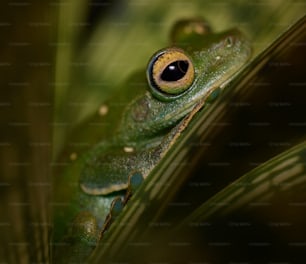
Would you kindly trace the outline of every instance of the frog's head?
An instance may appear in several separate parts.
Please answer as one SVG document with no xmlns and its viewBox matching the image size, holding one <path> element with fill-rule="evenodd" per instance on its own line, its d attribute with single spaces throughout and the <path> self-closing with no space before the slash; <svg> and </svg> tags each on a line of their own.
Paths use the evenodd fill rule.
<svg viewBox="0 0 306 264">
<path fill-rule="evenodd" d="M 170 128 L 193 110 L 196 105 L 205 102 L 206 98 L 214 91 L 219 88 L 223 88 L 246 62 L 250 55 L 250 45 L 243 35 L 236 29 L 216 34 L 210 32 L 210 30 L 206 25 L 202 23 L 202 29 L 195 26 L 195 22 L 192 21 L 193 25 L 185 35 L 176 30 L 174 35 L 173 46 L 160 50 L 153 55 L 148 64 L 147 69 L 148 90 L 146 94 L 132 103 L 126 113 L 124 120 L 126 131 L 138 131 L 137 135 L 146 137 L 151 136 L 155 136 Z M 184 23 L 185 28 L 188 23 Z"/>
</svg>

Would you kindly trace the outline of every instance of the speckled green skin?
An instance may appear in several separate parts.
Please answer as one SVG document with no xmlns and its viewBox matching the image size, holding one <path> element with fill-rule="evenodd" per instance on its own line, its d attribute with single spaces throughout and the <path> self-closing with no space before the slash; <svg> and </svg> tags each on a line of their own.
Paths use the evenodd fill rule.
<svg viewBox="0 0 306 264">
<path fill-rule="evenodd" d="M 80 210 L 79 216 L 89 211 L 85 218 L 77 216 L 72 226 L 72 230 L 64 240 L 68 243 L 68 247 L 60 248 L 63 253 L 55 254 L 57 260 L 63 261 L 76 259 L 80 261 L 86 259 L 93 246 L 93 241 L 97 241 L 103 222 L 110 207 L 111 202 L 118 193 L 111 191 L 116 187 L 123 190 L 127 183 L 129 175 L 134 172 L 141 173 L 145 178 L 161 159 L 170 147 L 185 126 L 184 120 L 199 104 L 203 104 L 208 95 L 221 87 L 244 65 L 250 54 L 250 45 L 237 29 L 224 32 L 216 34 L 209 32 L 202 34 L 191 33 L 187 35 L 182 33 L 178 34 L 179 38 L 173 41 L 173 46 L 183 49 L 191 60 L 195 70 L 195 78 L 190 88 L 171 100 L 159 100 L 151 94 L 148 84 L 141 81 L 137 82 L 133 81 L 126 83 L 125 88 L 129 90 L 131 100 L 123 110 L 114 117 L 118 122 L 116 129 L 111 131 L 109 139 L 101 142 L 85 155 L 78 165 L 81 171 L 79 180 L 80 188 L 76 192 L 72 211 Z M 81 219 L 86 219 L 85 224 L 92 227 L 88 233 L 85 228 L 73 228 L 83 224 Z M 92 221 L 92 226 L 87 222 Z M 81 252 L 76 255 L 76 251 Z"/>
</svg>

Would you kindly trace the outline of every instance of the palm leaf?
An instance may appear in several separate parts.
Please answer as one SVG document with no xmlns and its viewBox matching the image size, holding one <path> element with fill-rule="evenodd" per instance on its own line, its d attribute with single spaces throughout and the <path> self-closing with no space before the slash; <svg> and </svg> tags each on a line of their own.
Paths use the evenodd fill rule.
<svg viewBox="0 0 306 264">
<path fill-rule="evenodd" d="M 176 226 L 180 220 L 192 212 L 195 208 L 217 192 L 225 187 L 234 179 L 256 165 L 270 158 L 305 138 L 305 127 L 294 129 L 293 133 L 287 130 L 279 131 L 280 124 L 273 124 L 278 117 L 280 113 L 287 112 L 288 116 L 282 115 L 283 121 L 287 127 L 294 124 L 294 120 L 298 120 L 303 117 L 303 99 L 306 92 L 300 89 L 298 91 L 288 90 L 293 81 L 301 84 L 304 79 L 303 74 L 295 71 L 301 67 L 302 61 L 298 59 L 299 49 L 293 48 L 303 43 L 305 19 L 303 19 L 292 28 L 249 64 L 220 99 L 214 104 L 202 110 L 189 127 L 181 139 L 154 171 L 132 199 L 121 217 L 117 220 L 103 239 L 92 260 L 97 262 L 102 260 L 123 261 L 139 261 L 145 259 L 149 261 L 157 261 L 155 257 L 160 254 L 167 260 L 176 259 L 169 250 L 169 255 L 156 245 L 165 244 L 164 238 L 169 227 Z M 285 174 L 284 181 L 303 181 L 304 166 L 304 144 L 274 160 L 266 164 L 260 171 L 265 170 L 268 176 L 261 181 L 262 186 L 270 183 L 272 175 L 277 178 L 273 173 L 273 168 L 287 160 L 291 169 L 296 165 L 299 170 L 292 173 L 285 165 L 277 172 L 281 175 Z M 228 187 L 212 200 L 218 199 L 219 204 L 226 204 L 234 193 L 238 202 L 250 203 L 254 202 L 245 192 L 255 193 L 261 197 L 258 187 L 253 185 L 243 192 L 239 186 L 245 186 L 250 178 L 258 178 L 259 171 L 254 171 L 239 180 L 237 184 Z M 282 87 L 270 85 L 281 72 L 278 67 L 273 70 L 273 65 L 277 65 L 289 56 L 292 67 L 290 71 L 286 68 L 286 80 L 291 81 Z M 291 109 L 280 109 L 267 119 L 267 114 L 273 110 L 273 105 L 277 103 L 281 104 L 280 96 L 286 96 L 286 102 L 290 104 Z M 201 212 L 205 221 L 205 214 L 211 200 L 210 200 L 192 214 L 191 219 L 196 218 Z M 255 111 L 256 115 L 260 113 L 259 108 L 264 115 L 264 123 L 261 115 L 258 120 L 252 120 L 254 115 L 243 117 L 246 106 L 250 108 L 247 113 Z M 232 141 L 239 136 L 246 137 L 240 130 L 245 129 L 250 135 L 243 141 Z M 186 253 L 190 258 L 194 253 L 201 257 L 201 251 L 197 252 L 192 249 Z M 297 183 L 289 186 L 291 193 L 300 187 Z M 269 83 L 269 87 L 259 91 L 258 85 Z M 264 193 L 273 197 L 273 185 Z M 290 164 L 291 158 L 296 155 L 300 156 L 296 161 Z M 268 138 L 258 137 L 258 131 L 254 135 L 253 130 L 259 130 L 260 135 L 264 135 Z M 241 145 L 243 150 L 235 148 L 235 143 Z M 253 140 L 266 140 L 264 146 L 259 142 Z M 212 207 L 212 213 L 222 211 Z M 186 182 L 186 178 L 190 176 L 190 170 L 193 177 Z M 194 186 L 203 186 L 196 192 Z M 232 142 L 231 152 L 224 147 L 231 146 Z M 149 250 L 138 249 L 142 245 Z M 158 231 L 160 237 L 155 241 Z M 212 179 L 211 174 L 218 178 Z M 151 255 L 148 251 L 155 252 Z M 273 144 L 278 146 L 273 148 Z"/>
</svg>

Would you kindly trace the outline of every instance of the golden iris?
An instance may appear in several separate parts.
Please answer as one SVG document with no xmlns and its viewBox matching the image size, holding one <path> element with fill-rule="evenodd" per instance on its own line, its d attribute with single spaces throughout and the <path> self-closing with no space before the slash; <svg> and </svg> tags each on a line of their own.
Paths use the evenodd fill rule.
<svg viewBox="0 0 306 264">
<path fill-rule="evenodd" d="M 182 93 L 188 89 L 192 84 L 194 80 L 194 68 L 192 63 L 188 56 L 181 50 L 176 48 L 170 48 L 165 50 L 158 52 L 151 60 L 148 67 L 148 80 L 154 94 L 159 93 L 160 96 L 163 96 L 160 94 L 169 95 L 177 95 Z"/>
</svg>

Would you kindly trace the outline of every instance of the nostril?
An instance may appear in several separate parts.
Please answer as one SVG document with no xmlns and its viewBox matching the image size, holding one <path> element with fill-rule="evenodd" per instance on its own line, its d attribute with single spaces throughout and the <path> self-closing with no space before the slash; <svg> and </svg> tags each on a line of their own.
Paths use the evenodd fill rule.
<svg viewBox="0 0 306 264">
<path fill-rule="evenodd" d="M 226 47 L 230 48 L 231 47 L 233 46 L 234 42 L 234 38 L 231 36 L 230 36 L 226 38 L 225 41 Z"/>
</svg>

